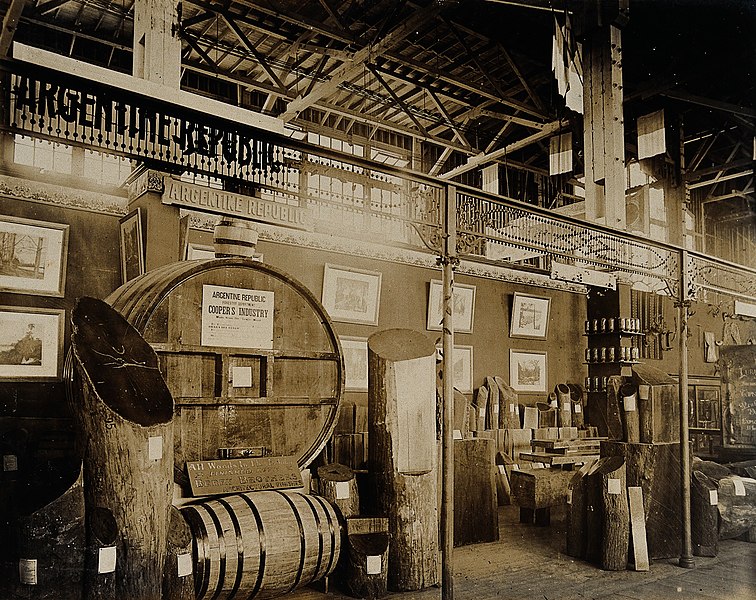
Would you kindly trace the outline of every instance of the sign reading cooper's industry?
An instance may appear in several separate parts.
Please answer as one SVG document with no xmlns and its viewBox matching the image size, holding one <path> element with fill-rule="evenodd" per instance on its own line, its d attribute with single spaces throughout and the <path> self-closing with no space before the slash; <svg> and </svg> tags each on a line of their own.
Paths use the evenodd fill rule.
<svg viewBox="0 0 756 600">
<path fill-rule="evenodd" d="M 301 473 L 293 456 L 269 457 L 238 459 L 228 459 L 186 462 L 186 466 L 193 496 L 197 496 L 292 488 L 297 488 L 303 485 Z"/>
<path fill-rule="evenodd" d="M 203 285 L 201 336 L 201 345 L 206 346 L 216 346 L 242 348 L 272 349 L 273 343 L 274 292 L 213 285 Z"/>
<path fill-rule="evenodd" d="M 10 130 L 118 154 L 138 160 L 147 160 L 214 176 L 223 176 L 247 180 L 259 172 L 276 173 L 282 169 L 283 148 L 266 139 L 261 131 L 218 118 L 184 110 L 179 106 L 157 101 L 135 93 L 80 80 L 74 77 L 62 79 L 55 75 L 19 74 L 11 74 L 9 117 Z"/>
<path fill-rule="evenodd" d="M 173 204 L 196 210 L 206 211 L 245 218 L 300 229 L 312 229 L 313 224 L 311 214 L 308 209 L 265 200 L 260 198 L 243 195 L 183 182 L 170 178 L 166 178 L 162 200 L 163 204 Z"/>
</svg>

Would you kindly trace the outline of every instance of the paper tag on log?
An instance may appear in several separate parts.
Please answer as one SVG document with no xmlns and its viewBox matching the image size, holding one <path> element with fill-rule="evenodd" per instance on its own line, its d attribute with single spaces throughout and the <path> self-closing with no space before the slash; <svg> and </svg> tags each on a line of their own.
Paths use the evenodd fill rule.
<svg viewBox="0 0 756 600">
<path fill-rule="evenodd" d="M 709 490 L 709 504 L 715 507 L 718 503 L 718 491 L 716 490 Z"/>
<path fill-rule="evenodd" d="M 458 440 L 462 440 L 463 438 L 461 431 L 457 429 L 454 429 L 453 432 L 453 439 Z"/>
<path fill-rule="evenodd" d="M 184 577 L 192 574 L 193 570 L 192 561 L 192 557 L 191 553 L 184 553 L 177 556 L 177 568 L 179 577 Z"/>
<path fill-rule="evenodd" d="M 572 504 L 572 498 L 573 490 L 570 488 L 568 488 L 567 493 L 567 504 Z"/>
<path fill-rule="evenodd" d="M 98 573 L 103 574 L 115 572 L 116 566 L 116 557 L 117 555 L 116 546 L 105 547 L 99 548 L 98 555 Z"/>
<path fill-rule="evenodd" d="M 162 459 L 163 453 L 162 449 L 163 441 L 163 436 L 149 436 L 148 446 L 149 450 L 148 452 L 149 460 L 158 460 Z"/>
<path fill-rule="evenodd" d="M 498 465 L 499 472 L 502 474 L 504 474 L 506 473 L 504 464 L 503 466 L 502 464 Z"/>
<path fill-rule="evenodd" d="M 511 468 L 514 470 L 519 470 L 519 465 L 517 463 L 513 463 Z"/>
<path fill-rule="evenodd" d="M 515 409 L 514 412 L 518 415 L 520 414 L 519 407 L 519 405 L 515 405 Z"/>
<path fill-rule="evenodd" d="M 621 483 L 619 479 L 613 478 L 609 478 L 607 481 L 607 490 L 608 494 L 621 494 Z"/>
<path fill-rule="evenodd" d="M 650 385 L 649 385 L 642 384 L 638 386 L 638 394 L 641 400 L 648 400 L 650 393 Z"/>
<path fill-rule="evenodd" d="M 17 456 L 13 454 L 3 455 L 3 469 L 5 472 L 18 471 L 18 465 Z"/>
<path fill-rule="evenodd" d="M 545 466 L 543 463 L 539 462 L 536 462 L 532 463 L 532 468 L 535 469 L 545 468 Z"/>
<path fill-rule="evenodd" d="M 574 407 L 574 412 L 577 413 L 581 413 L 582 411 L 581 405 L 579 404 L 575 404 Z"/>
<path fill-rule="evenodd" d="M 381 574 L 381 555 L 367 555 L 367 574 L 370 575 Z"/>
<path fill-rule="evenodd" d="M 21 583 L 29 585 L 37 585 L 37 559 L 19 559 L 19 575 Z"/>
<path fill-rule="evenodd" d="M 349 481 L 340 481 L 336 483 L 336 499 L 348 499 L 350 496 L 349 485 Z"/>
<path fill-rule="evenodd" d="M 499 410 L 499 405 L 497 404 L 496 403 L 493 407 L 493 412 L 497 414 L 498 414 Z"/>
<path fill-rule="evenodd" d="M 486 414 L 486 409 L 481 407 L 479 410 L 479 417 L 481 418 L 485 418 Z"/>
<path fill-rule="evenodd" d="M 562 410 L 566 412 L 570 411 L 571 410 L 571 406 L 570 402 L 564 402 L 562 406 Z"/>
<path fill-rule="evenodd" d="M 735 496 L 745 496 L 746 492 L 745 487 L 742 481 L 738 478 L 733 478 L 733 482 L 735 489 Z"/>
<path fill-rule="evenodd" d="M 635 395 L 623 397 L 623 401 L 624 407 L 625 412 L 632 412 L 636 410 L 636 399 Z"/>
<path fill-rule="evenodd" d="M 237 388 L 247 388 L 252 386 L 252 368 L 248 366 L 233 366 L 231 372 L 232 387 Z"/>
<path fill-rule="evenodd" d="M 510 403 L 509 406 L 509 411 L 511 412 L 515 412 L 515 405 L 514 403 Z"/>
</svg>

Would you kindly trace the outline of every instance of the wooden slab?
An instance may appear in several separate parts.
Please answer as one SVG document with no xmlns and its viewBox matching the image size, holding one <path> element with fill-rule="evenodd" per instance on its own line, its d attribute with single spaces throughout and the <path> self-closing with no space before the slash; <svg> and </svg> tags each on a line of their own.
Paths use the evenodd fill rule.
<svg viewBox="0 0 756 600">
<path fill-rule="evenodd" d="M 520 453 L 520 459 L 551 465 L 558 465 L 582 463 L 593 461 L 599 458 L 599 454 L 586 454 L 562 455 L 538 452 L 533 452 L 529 453 Z"/>
<path fill-rule="evenodd" d="M 475 543 L 495 541 L 499 539 L 498 526 L 498 513 L 496 493 L 495 441 L 483 438 L 454 441 L 454 546 L 460 546 Z"/>
<path fill-rule="evenodd" d="M 565 504 L 567 497 L 567 488 L 574 474 L 573 472 L 544 468 L 546 469 L 522 470 L 512 470 L 510 476 L 510 484 L 513 503 L 523 508 L 538 509 Z"/>
<path fill-rule="evenodd" d="M 646 534 L 645 513 L 643 506 L 643 497 L 642 488 L 637 486 L 629 486 L 627 491 L 629 504 L 631 532 L 631 539 L 633 552 L 634 568 L 637 571 L 649 571 L 649 561 Z"/>
</svg>

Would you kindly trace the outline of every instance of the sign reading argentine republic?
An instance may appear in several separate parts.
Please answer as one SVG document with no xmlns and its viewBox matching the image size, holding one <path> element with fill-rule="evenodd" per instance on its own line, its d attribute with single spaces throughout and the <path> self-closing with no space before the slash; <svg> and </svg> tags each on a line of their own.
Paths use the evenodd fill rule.
<svg viewBox="0 0 756 600">
<path fill-rule="evenodd" d="M 243 348 L 273 349 L 274 292 L 212 285 L 203 285 L 201 344 L 205 346 L 217 346 Z"/>
<path fill-rule="evenodd" d="M 303 208 L 270 201 L 259 198 L 243 195 L 183 182 L 173 179 L 166 179 L 165 189 L 162 198 L 162 203 L 176 205 L 192 209 L 239 217 L 299 229 L 308 230 L 312 229 L 312 219 L 309 210 Z"/>
</svg>

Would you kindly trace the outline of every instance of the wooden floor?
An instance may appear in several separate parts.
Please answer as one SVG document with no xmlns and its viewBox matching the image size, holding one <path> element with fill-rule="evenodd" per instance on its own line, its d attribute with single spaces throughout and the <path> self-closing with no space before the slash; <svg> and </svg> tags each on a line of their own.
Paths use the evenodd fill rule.
<svg viewBox="0 0 756 600">
<path fill-rule="evenodd" d="M 552 511 L 552 526 L 544 528 L 520 524 L 518 508 L 510 506 L 499 508 L 500 541 L 456 548 L 454 554 L 454 598 L 460 600 L 576 600 L 592 599 L 643 600 L 756 600 L 756 544 L 732 540 L 721 540 L 717 558 L 694 557 L 695 569 L 684 569 L 678 566 L 676 559 L 654 561 L 649 572 L 608 572 L 582 561 L 576 560 L 564 554 L 564 515 L 562 510 Z M 348 598 L 332 586 L 327 595 L 307 588 L 289 596 L 289 600 L 323 600 Z M 441 598 L 440 588 L 431 588 L 419 592 L 389 593 L 388 600 L 436 600 Z"/>
</svg>

